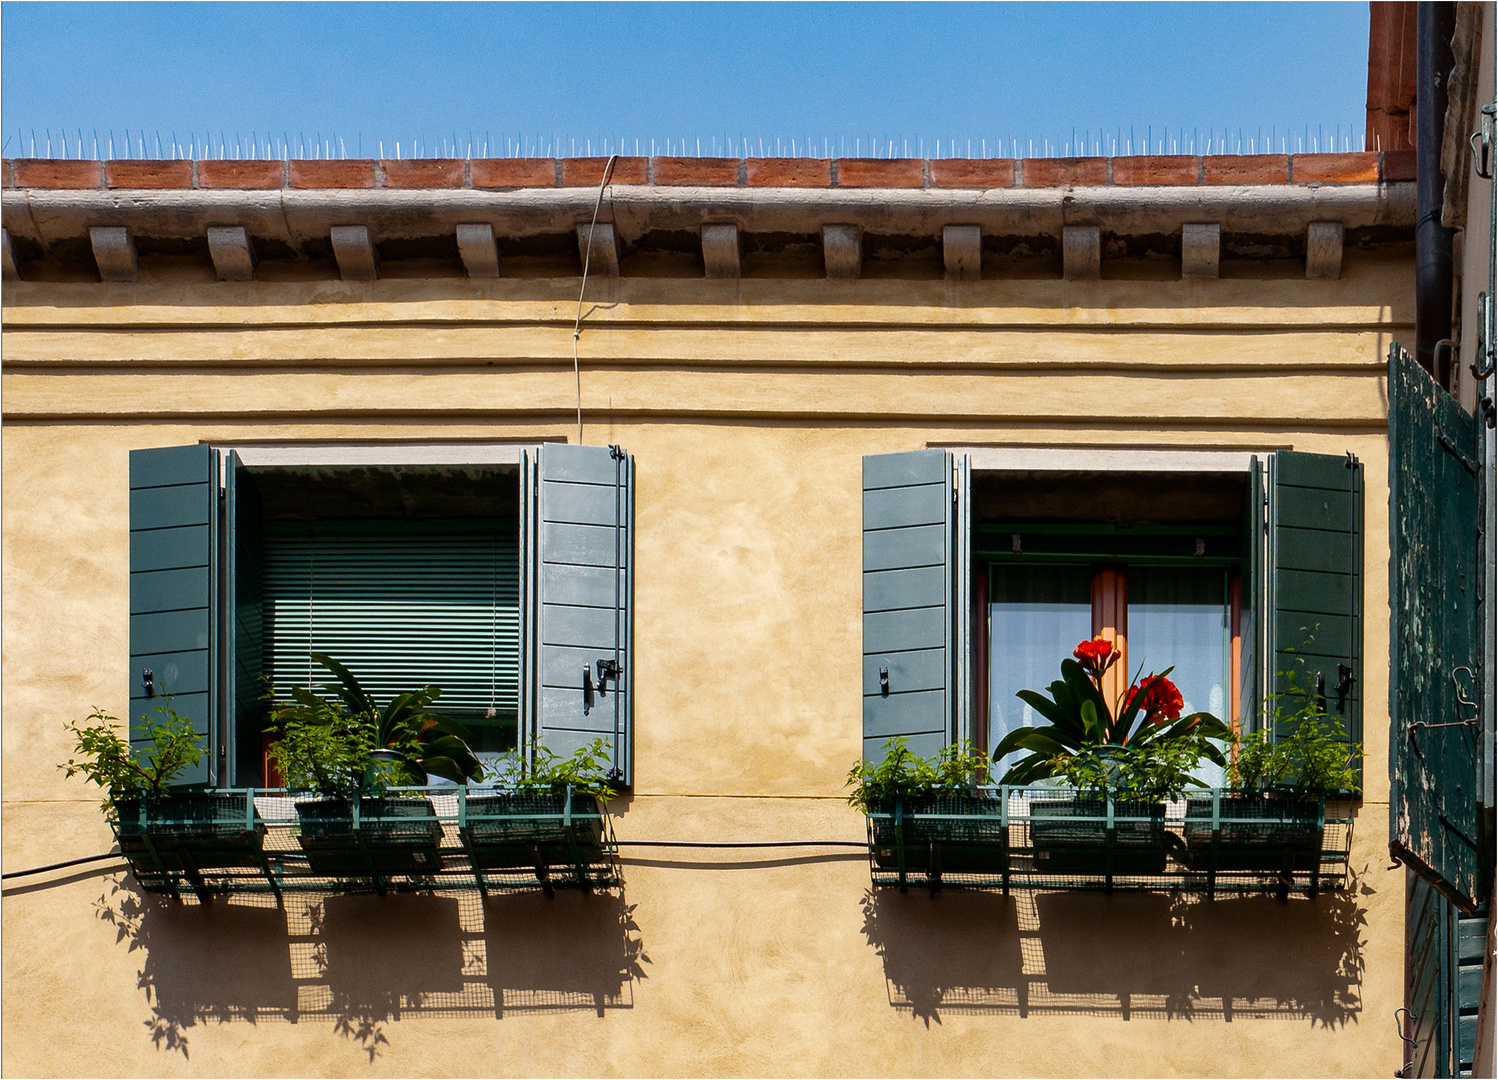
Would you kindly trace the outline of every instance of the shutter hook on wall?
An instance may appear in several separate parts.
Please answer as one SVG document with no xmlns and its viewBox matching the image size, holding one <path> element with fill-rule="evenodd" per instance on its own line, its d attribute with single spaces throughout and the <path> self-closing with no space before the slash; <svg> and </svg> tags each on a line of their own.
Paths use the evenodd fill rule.
<svg viewBox="0 0 1498 1080">
<path fill-rule="evenodd" d="M 154 675 L 152 669 L 147 668 L 143 670 L 143 678 L 144 696 L 149 698 L 154 696 Z"/>
<path fill-rule="evenodd" d="M 1471 668 L 1461 665 L 1452 669 L 1450 676 L 1455 691 L 1456 703 L 1459 707 L 1464 706 L 1474 709 L 1474 715 L 1470 718 L 1450 722 L 1432 723 L 1417 720 L 1408 725 L 1407 734 L 1412 739 L 1416 730 L 1422 728 L 1429 729 L 1459 727 L 1476 727 L 1478 722 L 1477 716 L 1479 709 L 1478 703 L 1467 698 L 1464 693 L 1460 681 L 1457 676 L 1457 672 L 1465 672 L 1475 685 L 1475 676 Z"/>
</svg>

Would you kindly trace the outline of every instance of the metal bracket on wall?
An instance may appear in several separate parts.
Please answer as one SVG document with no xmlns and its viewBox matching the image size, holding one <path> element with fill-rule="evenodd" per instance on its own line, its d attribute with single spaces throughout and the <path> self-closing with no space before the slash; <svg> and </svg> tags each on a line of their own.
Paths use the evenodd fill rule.
<svg viewBox="0 0 1498 1080">
<path fill-rule="evenodd" d="M 1474 169 L 1479 177 L 1490 180 L 1493 178 L 1493 134 L 1495 111 L 1495 104 L 1482 106 L 1480 128 L 1468 138 L 1474 157 Z"/>
<path fill-rule="evenodd" d="M 1407 730 L 1411 738 L 1417 728 L 1431 729 L 1457 727 L 1476 727 L 1478 723 L 1477 715 L 1478 703 L 1467 698 L 1464 693 L 1460 681 L 1457 677 L 1458 672 L 1466 672 L 1467 676 L 1475 681 L 1475 676 L 1471 668 L 1463 665 L 1455 667 L 1449 674 L 1455 690 L 1457 705 L 1474 708 L 1474 716 L 1468 719 L 1451 722 L 1431 723 L 1424 721 L 1416 721 L 1410 724 Z"/>
</svg>

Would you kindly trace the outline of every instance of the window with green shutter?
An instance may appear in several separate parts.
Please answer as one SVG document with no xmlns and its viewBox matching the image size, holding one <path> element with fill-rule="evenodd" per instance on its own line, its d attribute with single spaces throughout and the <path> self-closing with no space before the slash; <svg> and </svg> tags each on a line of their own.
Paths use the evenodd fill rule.
<svg viewBox="0 0 1498 1080">
<path fill-rule="evenodd" d="M 1015 466 L 984 467 L 1000 450 L 967 455 L 930 450 L 864 458 L 864 755 L 873 760 L 889 736 L 902 735 L 925 755 L 963 736 L 992 748 L 1012 727 L 1032 722 L 1013 691 L 1045 687 L 1078 641 L 1101 632 L 1129 650 L 1128 678 L 1140 663 L 1153 672 L 1169 666 L 1192 709 L 1209 710 L 1249 731 L 1271 722 L 1276 704 L 1295 709 L 1294 692 L 1316 694 L 1328 713 L 1342 719 L 1349 740 L 1361 740 L 1362 471 L 1354 456 L 1288 452 L 1184 455 L 1117 451 L 1106 468 L 1088 467 L 1099 454 L 1069 451 L 1065 467 L 1037 468 L 1046 452 L 1018 451 Z"/>
<path fill-rule="evenodd" d="M 546 444 L 537 448 L 358 446 L 216 448 L 204 445 L 137 450 L 131 453 L 131 716 L 134 721 L 168 699 L 205 736 L 210 752 L 192 782 L 218 786 L 260 786 L 268 781 L 264 746 L 267 695 L 327 680 L 309 654 L 324 652 L 346 665 L 379 699 L 429 684 L 443 688 L 440 710 L 466 722 L 482 751 L 520 750 L 529 760 L 542 746 L 563 756 L 586 741 L 603 738 L 620 784 L 632 783 L 633 458 L 619 448 Z"/>
</svg>

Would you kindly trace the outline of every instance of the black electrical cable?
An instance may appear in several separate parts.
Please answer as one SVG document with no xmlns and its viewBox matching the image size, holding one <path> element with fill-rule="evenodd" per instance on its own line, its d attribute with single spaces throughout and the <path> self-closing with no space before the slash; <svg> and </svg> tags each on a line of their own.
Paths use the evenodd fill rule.
<svg viewBox="0 0 1498 1080">
<path fill-rule="evenodd" d="M 867 843 L 858 841 L 813 840 L 763 841 L 675 841 L 619 840 L 617 846 L 696 848 L 779 848 L 802 847 L 841 847 L 867 849 Z M 11 879 L 108 859 L 125 858 L 121 852 L 112 852 L 101 855 L 91 856 L 3 874 L 0 879 Z"/>
<path fill-rule="evenodd" d="M 124 857 L 121 852 L 110 852 L 100 855 L 85 857 L 56 863 L 30 869 L 0 874 L 0 879 L 8 879 L 32 875 L 77 865 Z"/>
<path fill-rule="evenodd" d="M 845 847 L 863 849 L 868 847 L 867 842 L 811 840 L 744 842 L 670 841 L 629 840 L 617 840 L 617 846 L 654 847 L 712 848 L 777 848 L 800 847 Z"/>
</svg>

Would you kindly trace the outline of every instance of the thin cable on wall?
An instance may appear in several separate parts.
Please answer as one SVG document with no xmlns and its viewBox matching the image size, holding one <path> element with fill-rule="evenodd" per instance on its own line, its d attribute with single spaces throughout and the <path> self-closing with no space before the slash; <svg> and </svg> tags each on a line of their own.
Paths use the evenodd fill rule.
<svg viewBox="0 0 1498 1080">
<path fill-rule="evenodd" d="M 583 431 L 579 356 L 578 350 L 584 299 L 596 226 L 603 196 L 618 157 L 616 153 L 609 157 L 606 163 L 588 234 L 587 245 L 584 255 L 584 266 L 573 336 L 574 369 L 576 388 L 576 403 L 578 438 L 579 446 L 583 441 Z"/>
</svg>

